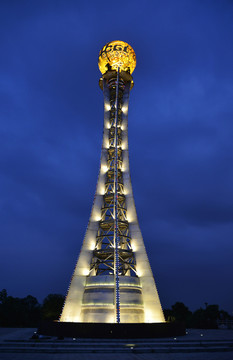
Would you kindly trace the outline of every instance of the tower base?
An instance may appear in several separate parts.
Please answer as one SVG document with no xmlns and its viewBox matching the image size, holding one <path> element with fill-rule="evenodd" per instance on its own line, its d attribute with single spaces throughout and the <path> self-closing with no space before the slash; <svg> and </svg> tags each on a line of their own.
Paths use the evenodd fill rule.
<svg viewBox="0 0 233 360">
<path fill-rule="evenodd" d="M 155 323 L 122 323 L 118 324 L 114 323 L 85 323 L 63 322 L 42 322 L 37 331 L 39 335 L 54 336 L 60 338 L 70 337 L 73 338 L 99 338 L 112 339 L 155 338 L 181 336 L 185 335 L 186 331 L 184 323 L 175 322 Z"/>
</svg>

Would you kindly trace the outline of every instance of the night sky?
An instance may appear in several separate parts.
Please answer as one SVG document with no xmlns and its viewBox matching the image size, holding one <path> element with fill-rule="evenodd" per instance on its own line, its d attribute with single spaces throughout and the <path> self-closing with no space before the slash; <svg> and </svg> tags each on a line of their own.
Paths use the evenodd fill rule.
<svg viewBox="0 0 233 360">
<path fill-rule="evenodd" d="M 219 304 L 222 309 L 233 312 L 233 51 L 233 2 L 229 0 L 207 0 L 115 1 L 22 1 L 2 0 L 0 4 L 0 135 L 0 234 L 1 242 L 0 265 L 0 290 L 6 288 L 9 295 L 21 297 L 31 294 L 41 300 L 50 293 L 66 293 L 87 226 L 95 191 L 99 167 L 103 125 L 103 95 L 98 85 L 100 74 L 98 67 L 98 51 L 109 41 L 122 40 L 130 44 L 136 52 L 137 66 L 133 74 L 135 85 L 130 95 L 129 116 L 129 141 L 131 176 L 139 221 L 163 308 L 168 308 L 177 301 L 182 301 L 192 310 L 211 304 Z"/>
</svg>

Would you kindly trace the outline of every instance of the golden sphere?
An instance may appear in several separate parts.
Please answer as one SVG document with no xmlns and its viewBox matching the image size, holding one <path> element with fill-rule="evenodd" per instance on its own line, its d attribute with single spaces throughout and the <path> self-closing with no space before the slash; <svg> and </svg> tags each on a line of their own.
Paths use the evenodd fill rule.
<svg viewBox="0 0 233 360">
<path fill-rule="evenodd" d="M 113 41 L 106 44 L 102 49 L 99 54 L 99 60 L 98 62 L 99 68 L 102 74 L 106 73 L 109 70 L 115 70 L 119 69 L 124 71 L 128 71 L 132 74 L 136 66 L 136 57 L 135 53 L 133 49 L 130 45 L 125 42 L 116 40 L 118 41 Z"/>
</svg>

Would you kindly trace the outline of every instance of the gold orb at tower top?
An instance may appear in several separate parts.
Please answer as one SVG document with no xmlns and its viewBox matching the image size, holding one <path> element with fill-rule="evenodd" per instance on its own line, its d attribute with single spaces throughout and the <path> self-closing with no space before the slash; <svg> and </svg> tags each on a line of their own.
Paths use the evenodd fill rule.
<svg viewBox="0 0 233 360">
<path fill-rule="evenodd" d="M 135 53 L 133 49 L 130 45 L 125 42 L 117 40 L 118 41 L 113 41 L 106 44 L 102 49 L 99 54 L 99 63 L 98 61 L 99 68 L 102 74 L 106 73 L 109 70 L 116 70 L 118 69 L 129 72 L 132 74 L 136 66 L 136 57 Z"/>
</svg>

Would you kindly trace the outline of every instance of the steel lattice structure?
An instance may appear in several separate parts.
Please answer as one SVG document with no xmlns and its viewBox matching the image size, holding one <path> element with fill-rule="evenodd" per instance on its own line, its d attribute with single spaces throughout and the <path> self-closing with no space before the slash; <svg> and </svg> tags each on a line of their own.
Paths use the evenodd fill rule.
<svg viewBox="0 0 233 360">
<path fill-rule="evenodd" d="M 117 235 L 119 239 L 118 247 L 119 259 L 119 274 L 124 276 L 128 273 L 132 276 L 137 276 L 135 258 L 131 244 L 131 238 L 127 216 L 126 199 L 124 193 L 124 186 L 122 172 L 122 132 L 121 128 L 122 102 L 122 97 L 125 86 L 121 80 L 119 86 L 118 106 L 119 110 L 116 116 L 116 98 L 117 78 L 112 78 L 107 82 L 110 92 L 110 118 L 109 141 L 107 164 L 108 169 L 106 173 L 105 190 L 103 197 L 103 204 L 101 210 L 101 218 L 97 236 L 96 246 L 94 251 L 90 271 L 94 270 L 96 275 L 105 274 L 114 274 L 114 253 L 115 241 L 114 239 Z M 118 224 L 117 229 L 118 234 L 116 235 L 114 231 L 115 223 L 115 204 L 116 202 Z M 116 149 L 117 147 L 117 175 L 115 169 Z M 116 148 L 115 143 L 116 136 L 118 140 Z M 117 128 L 115 119 L 117 115 Z M 117 192 L 114 190 L 117 185 Z M 116 127 L 117 129 L 117 137 L 116 134 Z"/>
</svg>

